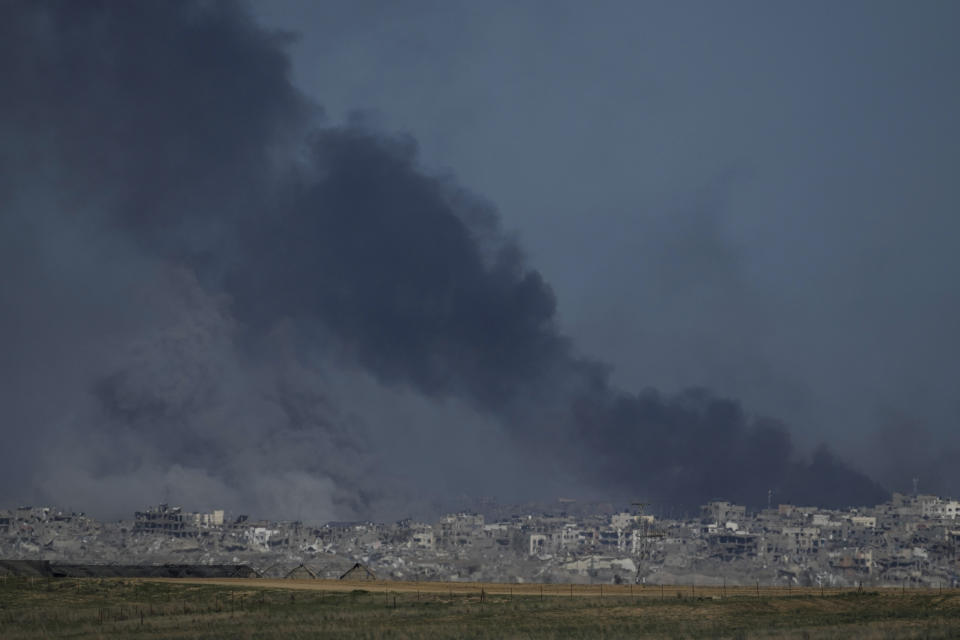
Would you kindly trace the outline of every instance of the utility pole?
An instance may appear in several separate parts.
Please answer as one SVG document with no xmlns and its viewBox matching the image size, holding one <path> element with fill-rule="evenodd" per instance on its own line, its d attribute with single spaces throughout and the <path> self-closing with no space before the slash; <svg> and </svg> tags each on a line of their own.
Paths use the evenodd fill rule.
<svg viewBox="0 0 960 640">
<path fill-rule="evenodd" d="M 635 583 L 640 585 L 641 579 L 641 573 L 644 567 L 645 561 L 648 561 L 650 556 L 648 543 L 649 539 L 665 537 L 663 533 L 651 530 L 649 523 L 646 519 L 643 519 L 643 509 L 651 504 L 648 502 L 633 502 L 632 504 L 636 512 L 635 516 L 638 520 L 642 520 L 639 531 L 635 529 L 630 534 L 639 538 L 639 543 L 637 551 L 637 569 L 635 577 Z"/>
</svg>

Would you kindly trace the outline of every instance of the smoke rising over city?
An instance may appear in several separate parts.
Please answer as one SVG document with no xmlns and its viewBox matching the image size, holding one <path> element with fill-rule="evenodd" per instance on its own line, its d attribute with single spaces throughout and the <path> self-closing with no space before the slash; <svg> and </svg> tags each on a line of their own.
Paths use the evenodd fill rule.
<svg viewBox="0 0 960 640">
<path fill-rule="evenodd" d="M 877 503 L 888 491 L 824 444 L 810 450 L 794 445 L 791 427 L 704 388 L 660 393 L 653 378 L 639 391 L 619 389 L 608 364 L 587 352 L 561 327 L 556 294 L 505 226 L 495 205 L 448 174 L 425 169 L 412 136 L 386 131 L 362 113 L 337 123 L 291 79 L 290 36 L 260 27 L 243 6 L 225 2 L 108 3 L 7 1 L 0 9 L 0 264 L 5 275 L 0 291 L 0 384 L 5 440 L 0 499 L 21 502 L 41 500 L 112 514 L 164 499 L 272 516 L 320 520 L 403 516 L 462 495 L 514 500 L 568 495 L 626 500 L 645 497 L 687 507 L 719 497 L 750 505 L 765 504 L 771 490 L 778 501 L 835 506 Z"/>
</svg>

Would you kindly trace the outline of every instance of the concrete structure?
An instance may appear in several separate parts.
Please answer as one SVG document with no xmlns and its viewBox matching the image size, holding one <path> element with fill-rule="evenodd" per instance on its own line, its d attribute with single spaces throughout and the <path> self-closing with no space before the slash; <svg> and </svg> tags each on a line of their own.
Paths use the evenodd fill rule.
<svg viewBox="0 0 960 640">
<path fill-rule="evenodd" d="M 435 537 L 432 529 L 422 529 L 413 531 L 411 539 L 413 547 L 424 550 L 434 550 L 435 546 Z"/>
<path fill-rule="evenodd" d="M 135 512 L 135 518 L 134 531 L 138 533 L 161 533 L 177 537 L 185 537 L 197 534 L 194 527 L 188 525 L 194 525 L 193 519 L 187 520 L 180 507 L 171 507 L 166 504 L 162 504 L 157 507 Z"/>
<path fill-rule="evenodd" d="M 162 575 L 176 574 L 180 566 L 237 565 L 268 567 L 270 577 L 372 579 L 372 575 L 399 580 L 543 581 L 671 583 L 721 579 L 731 584 L 859 585 L 960 586 L 960 529 L 955 518 L 958 501 L 942 497 L 902 495 L 875 507 L 841 510 L 791 506 L 749 513 L 741 506 L 717 501 L 703 507 L 696 518 L 658 519 L 653 530 L 651 515 L 636 516 L 603 503 L 595 512 L 568 504 L 498 508 L 499 515 L 459 513 L 442 517 L 434 524 L 406 520 L 392 524 L 365 522 L 333 523 L 312 526 L 299 522 L 254 522 L 244 518 L 222 518 L 215 510 L 206 517 L 165 505 L 139 512 L 132 521 L 100 522 L 86 516 L 45 507 L 26 507 L 0 512 L 0 558 L 97 567 L 131 565 L 162 567 Z"/>
<path fill-rule="evenodd" d="M 223 526 L 224 522 L 224 510 L 213 510 L 212 512 L 206 513 L 200 513 L 190 514 L 193 516 L 195 524 L 201 527 L 216 527 Z"/>
<path fill-rule="evenodd" d="M 728 522 L 733 522 L 738 523 L 745 519 L 746 515 L 746 510 L 744 506 L 740 505 L 736 505 L 726 501 L 713 501 L 702 507 L 703 520 L 711 521 L 722 526 Z"/>
</svg>

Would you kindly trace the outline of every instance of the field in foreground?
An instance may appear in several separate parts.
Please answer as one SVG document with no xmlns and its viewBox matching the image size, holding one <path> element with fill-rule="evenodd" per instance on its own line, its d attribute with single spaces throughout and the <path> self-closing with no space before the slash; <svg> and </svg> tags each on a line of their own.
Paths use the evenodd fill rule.
<svg viewBox="0 0 960 640">
<path fill-rule="evenodd" d="M 0 578 L 0 637 L 9 640 L 24 638 L 343 638 L 789 638 L 960 638 L 960 592 L 870 591 L 862 593 L 782 590 L 719 589 L 677 588 L 606 586 L 601 598 L 599 586 L 585 586 L 553 585 L 537 585 L 485 585 L 457 583 L 351 583 L 317 581 L 229 580 L 34 579 Z"/>
</svg>

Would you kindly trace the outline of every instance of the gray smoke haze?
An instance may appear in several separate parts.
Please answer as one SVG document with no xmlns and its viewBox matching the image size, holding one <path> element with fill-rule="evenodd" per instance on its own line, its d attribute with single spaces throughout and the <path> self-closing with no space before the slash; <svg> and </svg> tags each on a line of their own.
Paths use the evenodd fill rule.
<svg viewBox="0 0 960 640">
<path fill-rule="evenodd" d="M 960 94 L 954 68 L 960 49 L 953 27 L 960 17 L 957 3 L 906 4 L 892 0 L 853 0 L 837 3 L 774 4 L 747 0 L 666 3 L 607 0 L 603 3 L 411 0 L 400 6 L 380 2 L 272 0 L 252 4 L 260 18 L 282 29 L 294 24 L 304 35 L 290 46 L 295 83 L 323 103 L 332 119 L 358 107 L 373 110 L 384 127 L 412 132 L 427 167 L 454 167 L 460 180 L 497 203 L 506 225 L 523 239 L 524 250 L 557 294 L 560 326 L 581 350 L 611 364 L 616 386 L 633 390 L 651 384 L 668 393 L 696 384 L 790 423 L 798 446 L 808 449 L 824 438 L 895 490 L 909 491 L 916 474 L 922 491 L 960 493 L 955 465 L 941 465 L 940 451 L 960 448 L 960 339 L 960 296 L 952 278 L 960 269 L 954 238 L 960 233 L 957 188 Z M 882 433 L 893 421 L 902 425 L 896 447 Z"/>
<path fill-rule="evenodd" d="M 885 490 L 821 446 L 810 456 L 794 449 L 787 427 L 706 390 L 627 393 L 614 386 L 607 365 L 583 355 L 559 328 L 554 293 L 500 223 L 496 207 L 458 185 L 453 178 L 424 171 L 411 136 L 385 134 L 359 116 L 344 125 L 325 124 L 322 110 L 291 85 L 286 36 L 259 28 L 241 6 L 223 2 L 115 3 L 110 2 L 6 2 L 0 8 L 0 263 L 5 275 L 0 291 L 0 381 L 5 442 L 0 500 L 41 500 L 115 514 L 164 498 L 203 508 L 219 505 L 268 516 L 326 519 L 428 512 L 437 502 L 462 493 L 516 499 L 572 493 L 627 499 L 643 495 L 690 506 L 718 496 L 757 506 L 772 488 L 780 500 L 833 506 L 875 503 Z M 695 219 L 670 252 L 709 252 L 710 227 Z"/>
</svg>

